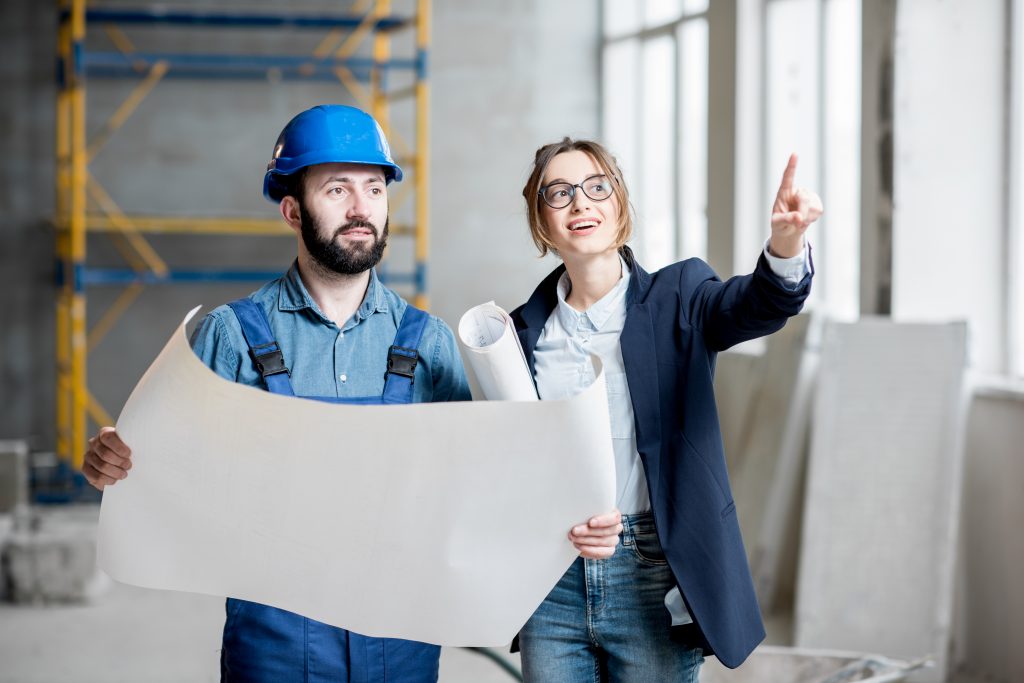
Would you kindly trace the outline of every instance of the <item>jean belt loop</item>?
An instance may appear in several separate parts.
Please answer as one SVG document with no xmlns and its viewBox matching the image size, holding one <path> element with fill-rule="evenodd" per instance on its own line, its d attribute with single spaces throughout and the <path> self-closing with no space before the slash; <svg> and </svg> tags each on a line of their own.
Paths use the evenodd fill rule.
<svg viewBox="0 0 1024 683">
<path fill-rule="evenodd" d="M 630 515 L 623 514 L 621 517 L 621 522 L 623 527 L 622 536 L 622 541 L 623 545 L 630 545 L 633 541 L 633 527 Z"/>
</svg>

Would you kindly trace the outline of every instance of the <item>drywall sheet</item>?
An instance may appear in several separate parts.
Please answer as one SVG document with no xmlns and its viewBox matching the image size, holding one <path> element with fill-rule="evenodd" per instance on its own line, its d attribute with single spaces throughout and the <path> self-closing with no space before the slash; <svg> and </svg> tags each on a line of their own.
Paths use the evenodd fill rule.
<svg viewBox="0 0 1024 683">
<path fill-rule="evenodd" d="M 765 353 L 761 360 L 763 379 L 754 397 L 747 440 L 733 478 L 733 490 L 740 516 L 741 529 L 750 557 L 751 568 L 762 610 L 769 612 L 783 603 L 789 611 L 793 599 L 796 569 L 794 558 L 799 536 L 799 514 L 802 503 L 802 481 L 806 460 L 807 439 L 821 325 L 820 319 L 804 314 L 790 319 L 781 331 L 768 337 Z"/>
<path fill-rule="evenodd" d="M 796 615 L 796 645 L 800 647 L 834 647 L 908 658 L 935 655 L 937 666 L 912 680 L 944 680 L 946 652 L 950 633 L 952 586 L 962 471 L 963 382 L 966 333 L 964 324 L 900 324 L 881 319 L 866 319 L 854 324 L 829 323 L 824 331 L 819 387 L 816 395 L 804 519 Z"/>
<path fill-rule="evenodd" d="M 183 322 L 133 391 L 116 426 L 134 454 L 130 477 L 105 491 L 100 517 L 99 556 L 101 567 L 116 580 L 140 586 L 236 597 L 275 606 L 367 635 L 413 639 L 445 645 L 492 646 L 509 642 L 578 554 L 566 537 L 569 527 L 614 506 L 614 466 L 603 376 L 571 400 L 538 402 L 493 401 L 384 406 L 340 405 L 280 396 L 227 381 L 212 373 L 190 350 Z"/>
</svg>

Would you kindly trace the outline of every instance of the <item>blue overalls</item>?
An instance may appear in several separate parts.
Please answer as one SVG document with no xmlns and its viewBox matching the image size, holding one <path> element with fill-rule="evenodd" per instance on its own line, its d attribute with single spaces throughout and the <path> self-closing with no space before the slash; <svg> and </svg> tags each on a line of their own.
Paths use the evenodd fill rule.
<svg viewBox="0 0 1024 683">
<path fill-rule="evenodd" d="M 316 683 L 437 683 L 440 646 L 406 640 L 369 637 L 318 622 L 284 610 L 228 597 L 221 658 L 221 681 L 252 683 L 277 683 L 298 681 Z M 412 402 L 414 373 L 419 355 L 417 350 L 429 316 L 410 304 L 404 313 L 389 353 L 382 396 L 350 398 L 328 397 L 302 397 L 326 402 L 365 404 L 403 404 Z M 262 308 L 250 299 L 243 298 L 228 304 L 237 316 L 256 368 L 261 374 L 270 392 L 294 396 L 285 361 Z"/>
</svg>

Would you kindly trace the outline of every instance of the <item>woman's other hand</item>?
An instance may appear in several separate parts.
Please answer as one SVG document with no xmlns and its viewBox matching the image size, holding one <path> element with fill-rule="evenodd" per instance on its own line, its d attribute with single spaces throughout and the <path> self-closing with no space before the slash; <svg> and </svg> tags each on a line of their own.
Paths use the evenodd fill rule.
<svg viewBox="0 0 1024 683">
<path fill-rule="evenodd" d="M 623 531 L 620 512 L 615 509 L 610 512 L 592 517 L 587 522 L 573 527 L 568 535 L 569 539 L 580 552 L 581 556 L 588 559 L 606 559 L 612 556 L 618 543 L 619 534 Z"/>
</svg>

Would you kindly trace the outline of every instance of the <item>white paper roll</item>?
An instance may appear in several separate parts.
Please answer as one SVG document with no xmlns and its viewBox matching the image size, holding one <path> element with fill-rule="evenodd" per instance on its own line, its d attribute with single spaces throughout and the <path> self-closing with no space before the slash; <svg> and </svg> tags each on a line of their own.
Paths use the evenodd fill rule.
<svg viewBox="0 0 1024 683">
<path fill-rule="evenodd" d="M 510 315 L 492 301 L 472 308 L 461 317 L 458 328 L 459 341 L 467 352 L 466 357 L 479 383 L 486 400 L 538 401 L 535 386 Z"/>
</svg>

